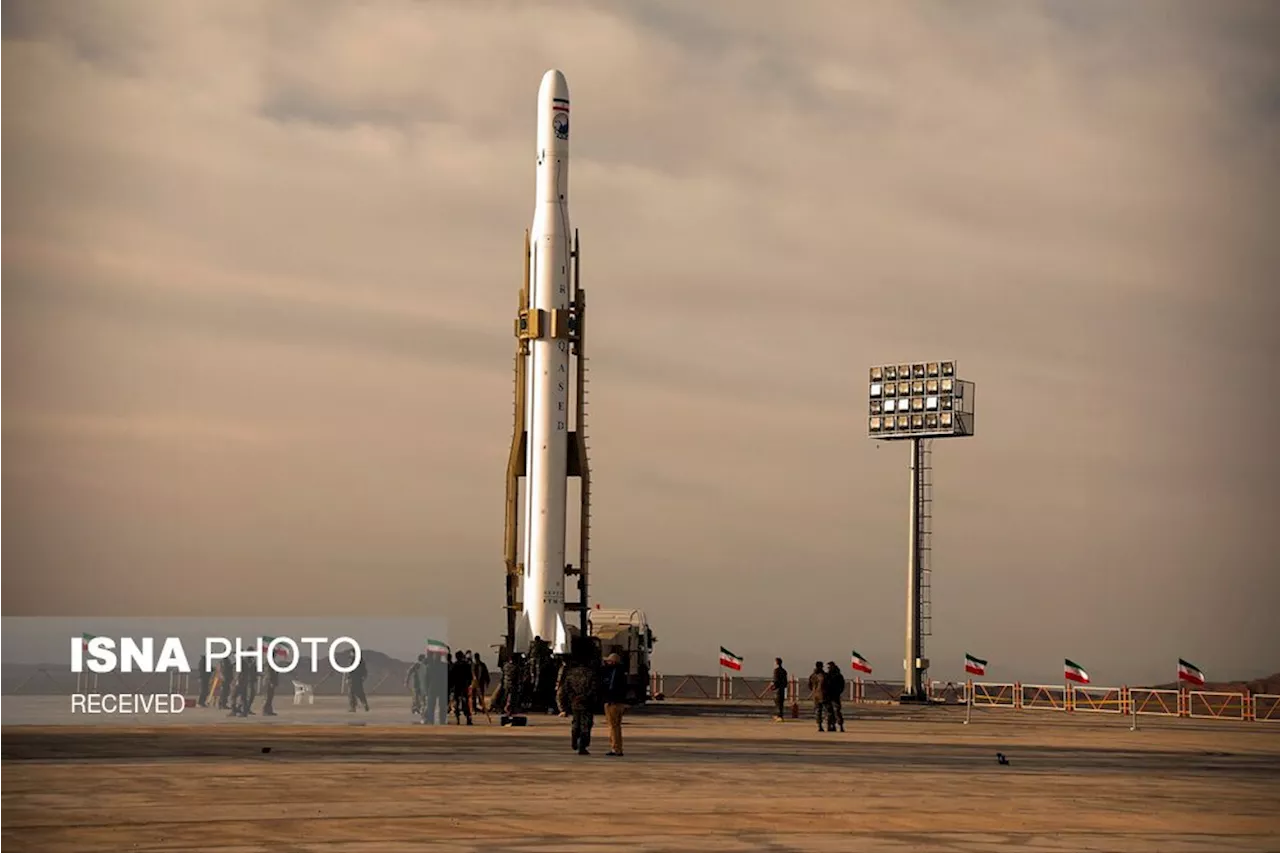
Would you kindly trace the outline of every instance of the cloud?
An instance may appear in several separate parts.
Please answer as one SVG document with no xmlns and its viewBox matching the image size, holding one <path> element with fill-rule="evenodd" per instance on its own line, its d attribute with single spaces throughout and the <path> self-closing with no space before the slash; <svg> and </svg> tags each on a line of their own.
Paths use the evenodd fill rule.
<svg viewBox="0 0 1280 853">
<path fill-rule="evenodd" d="M 756 661 L 850 646 L 888 662 L 900 651 L 906 500 L 905 450 L 863 438 L 865 368 L 878 361 L 952 356 L 978 385 L 978 436 L 936 448 L 934 660 L 977 648 L 1031 678 L 1065 654 L 1109 662 L 1097 679 L 1158 677 L 1176 652 L 1221 672 L 1271 668 L 1274 558 L 1253 532 L 1274 516 L 1278 463 L 1269 451 L 1271 382 L 1253 379 L 1275 354 L 1280 64 L 1272 51 L 1280 21 L 1270 4 L 1169 4 L 1159 16 L 1110 3 L 807 4 L 802 13 L 767 2 L 672 3 L 410 3 L 7 3 L 5 29 L 5 429 L 9 611 L 213 607 L 243 580 L 280 606 L 446 611 L 471 648 L 496 635 L 502 490 L 511 419 L 512 322 L 532 199 L 534 94 L 547 67 L 565 70 L 575 108 L 570 211 L 581 233 L 589 305 L 595 593 L 607 603 L 643 606 L 663 639 L 664 669 L 704 666 L 695 650 L 727 644 Z"/>
</svg>

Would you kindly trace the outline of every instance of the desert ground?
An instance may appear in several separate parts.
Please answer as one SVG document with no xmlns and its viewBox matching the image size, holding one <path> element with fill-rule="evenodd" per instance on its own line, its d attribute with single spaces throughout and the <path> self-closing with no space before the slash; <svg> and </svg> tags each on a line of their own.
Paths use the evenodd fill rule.
<svg viewBox="0 0 1280 853">
<path fill-rule="evenodd" d="M 187 851 L 324 853 L 442 851 L 888 851 L 1280 851 L 1280 725 L 1142 718 L 1135 732 L 1126 718 L 977 709 L 966 726 L 962 709 L 853 709 L 846 733 L 820 734 L 806 717 L 775 724 L 766 718 L 641 712 L 627 718 L 624 758 L 607 758 L 607 729 L 598 717 L 590 757 L 569 752 L 567 720 L 534 716 L 526 728 L 503 728 L 479 717 L 475 726 L 410 726 L 384 711 L 293 725 L 280 718 L 216 721 L 217 711 L 187 726 L 5 726 L 3 734 L 3 841 L 6 852 Z"/>
</svg>

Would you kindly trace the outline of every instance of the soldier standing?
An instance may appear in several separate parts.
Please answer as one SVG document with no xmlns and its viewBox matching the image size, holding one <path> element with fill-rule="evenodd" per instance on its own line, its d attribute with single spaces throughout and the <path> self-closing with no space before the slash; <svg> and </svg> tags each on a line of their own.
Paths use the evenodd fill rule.
<svg viewBox="0 0 1280 853">
<path fill-rule="evenodd" d="M 207 707 L 210 689 L 210 683 L 212 675 L 206 656 L 202 655 L 199 664 L 199 690 L 198 705 L 201 707 Z"/>
<path fill-rule="evenodd" d="M 227 710 L 229 707 L 232 688 L 235 676 L 234 664 L 229 656 L 222 659 L 219 665 L 219 681 L 217 705 L 218 709 Z"/>
<path fill-rule="evenodd" d="M 258 676 L 257 667 L 253 664 L 243 665 L 233 676 L 233 687 L 231 703 L 230 716 L 239 716 L 246 717 L 252 714 L 251 708 L 252 698 L 250 691 L 251 683 L 256 680 Z"/>
<path fill-rule="evenodd" d="M 276 716 L 273 704 L 276 691 L 279 681 L 279 673 L 269 661 L 266 666 L 263 678 L 265 699 L 262 712 L 264 716 Z"/>
<path fill-rule="evenodd" d="M 823 685 L 823 693 L 827 711 L 828 721 L 828 730 L 835 732 L 838 725 L 839 731 L 844 732 L 844 721 L 842 711 L 842 695 L 846 685 L 845 678 L 834 661 L 829 661 Z"/>
<path fill-rule="evenodd" d="M 490 676 L 488 668 L 480 654 L 475 654 L 472 663 L 471 700 L 473 714 L 478 708 L 481 713 L 487 713 L 487 706 L 486 697 L 490 682 Z"/>
<path fill-rule="evenodd" d="M 349 712 L 354 713 L 358 703 L 363 705 L 365 712 L 370 711 L 368 700 L 365 694 L 364 685 L 368 670 L 362 656 L 354 668 L 347 674 L 348 686 Z M 354 653 L 350 659 L 355 660 Z"/>
<path fill-rule="evenodd" d="M 448 680 L 451 688 L 453 703 L 453 709 L 456 723 L 461 725 L 461 717 L 465 714 L 467 726 L 473 725 L 470 707 L 469 696 L 472 678 L 472 666 L 466 659 L 464 652 L 460 650 L 456 654 L 456 658 L 451 666 Z"/>
<path fill-rule="evenodd" d="M 557 688 L 556 702 L 562 713 L 572 714 L 571 731 L 571 747 L 580 755 L 588 755 L 593 723 L 593 714 L 599 691 L 599 678 L 580 643 L 575 643 L 574 654 L 562 669 Z"/>
<path fill-rule="evenodd" d="M 819 732 L 824 731 L 823 723 L 825 706 L 824 701 L 824 683 L 826 675 L 821 661 L 817 661 L 813 672 L 809 678 L 809 686 L 814 704 L 815 714 Z"/>
<path fill-rule="evenodd" d="M 784 720 L 784 708 L 788 684 L 788 672 L 783 666 L 782 658 L 775 658 L 775 668 L 773 672 L 770 688 L 774 693 L 775 713 L 774 720 L 780 722 Z"/>
<path fill-rule="evenodd" d="M 425 666 L 426 654 L 419 654 L 416 661 L 410 665 L 405 675 L 404 684 L 412 692 L 411 714 L 416 715 L 423 712 L 422 706 L 425 693 L 421 690 L 422 678 L 422 671 Z"/>
<path fill-rule="evenodd" d="M 432 725 L 447 723 L 447 673 L 448 665 L 441 653 L 433 652 L 427 656 L 424 665 L 419 669 L 420 689 L 424 697 L 422 723 Z"/>
<path fill-rule="evenodd" d="M 503 711 L 508 716 L 518 714 L 523 708 L 523 694 L 524 668 L 521 654 L 517 652 L 512 654 L 502 668 L 501 686 L 503 697 Z"/>
</svg>

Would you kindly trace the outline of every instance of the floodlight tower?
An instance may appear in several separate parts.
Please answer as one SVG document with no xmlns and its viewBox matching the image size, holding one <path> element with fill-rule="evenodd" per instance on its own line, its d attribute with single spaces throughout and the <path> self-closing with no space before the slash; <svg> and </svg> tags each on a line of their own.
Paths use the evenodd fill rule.
<svg viewBox="0 0 1280 853">
<path fill-rule="evenodd" d="M 972 437 L 974 430 L 974 384 L 957 378 L 955 360 L 875 366 L 870 369 L 868 434 L 872 439 L 910 441 L 911 452 L 910 529 L 908 556 L 908 578 L 903 703 L 928 702 L 928 693 L 924 678 L 930 662 L 923 656 L 923 637 L 930 634 L 929 564 L 931 525 L 932 485 L 929 460 L 933 438 Z"/>
</svg>

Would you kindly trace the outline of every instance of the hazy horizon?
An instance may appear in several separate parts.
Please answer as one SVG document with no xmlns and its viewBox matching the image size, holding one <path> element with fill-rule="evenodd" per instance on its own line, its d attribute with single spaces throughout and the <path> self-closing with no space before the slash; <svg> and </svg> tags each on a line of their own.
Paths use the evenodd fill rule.
<svg viewBox="0 0 1280 853">
<path fill-rule="evenodd" d="M 657 638 L 657 670 L 714 673 L 721 644 L 761 675 L 780 654 L 794 673 L 857 649 L 886 681 L 901 679 L 907 543 L 907 448 L 866 438 L 866 369 L 874 364 L 951 358 L 976 386 L 976 436 L 934 444 L 933 678 L 959 678 L 965 651 L 990 660 L 992 680 L 1056 681 L 1071 657 L 1101 685 L 1172 680 L 1180 656 L 1220 681 L 1280 670 L 1280 561 L 1264 537 L 1277 519 L 1276 379 L 1250 380 L 1277 360 L 1280 179 L 1280 9 L 1269 3 L 807 3 L 798 15 L 766 2 L 604 4 L 8 2 L 4 3 L 4 615 L 182 616 L 316 614 L 447 618 L 454 648 L 488 649 L 503 633 L 503 481 L 511 433 L 513 317 L 533 199 L 535 94 L 547 68 L 565 72 L 573 106 L 568 210 L 581 235 L 589 311 L 593 602 L 646 610 Z"/>
</svg>

